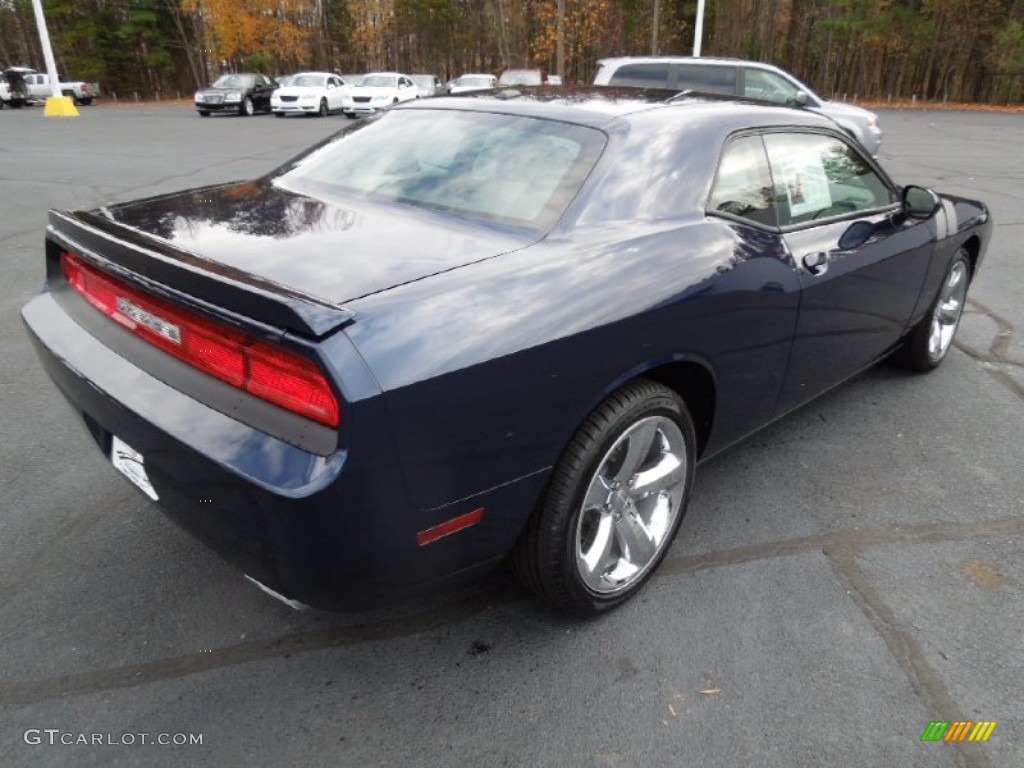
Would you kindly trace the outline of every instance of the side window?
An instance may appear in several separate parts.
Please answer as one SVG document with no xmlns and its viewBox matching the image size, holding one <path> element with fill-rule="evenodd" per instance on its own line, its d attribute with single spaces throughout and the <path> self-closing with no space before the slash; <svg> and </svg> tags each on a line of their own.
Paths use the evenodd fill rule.
<svg viewBox="0 0 1024 768">
<path fill-rule="evenodd" d="M 895 202 L 894 194 L 856 149 L 836 137 L 810 133 L 769 133 L 764 136 L 773 178 L 781 226 L 887 207 Z"/>
<path fill-rule="evenodd" d="M 735 215 L 768 226 L 777 226 L 776 210 L 771 177 L 762 139 L 758 136 L 747 136 L 730 141 L 725 148 L 719 165 L 708 206 L 709 210 Z"/>
<path fill-rule="evenodd" d="M 732 94 L 736 93 L 737 68 L 733 66 L 681 64 L 678 69 L 678 88 L 682 90 L 689 89 L 715 93 Z"/>
<path fill-rule="evenodd" d="M 669 78 L 669 65 L 665 63 L 645 63 L 628 65 L 618 68 L 610 79 L 609 85 L 616 86 L 662 88 L 672 87 Z"/>
<path fill-rule="evenodd" d="M 769 71 L 746 68 L 744 72 L 744 96 L 784 104 L 792 103 L 800 89 L 795 85 L 779 75 Z"/>
</svg>

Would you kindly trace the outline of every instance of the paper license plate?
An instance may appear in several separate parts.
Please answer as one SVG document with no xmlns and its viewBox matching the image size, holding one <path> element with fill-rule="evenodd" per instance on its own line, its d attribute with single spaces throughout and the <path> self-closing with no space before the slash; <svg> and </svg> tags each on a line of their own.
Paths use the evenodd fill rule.
<svg viewBox="0 0 1024 768">
<path fill-rule="evenodd" d="M 145 471 L 143 455 L 116 436 L 112 436 L 112 445 L 111 458 L 113 465 L 152 500 L 157 501 L 158 497 Z"/>
</svg>

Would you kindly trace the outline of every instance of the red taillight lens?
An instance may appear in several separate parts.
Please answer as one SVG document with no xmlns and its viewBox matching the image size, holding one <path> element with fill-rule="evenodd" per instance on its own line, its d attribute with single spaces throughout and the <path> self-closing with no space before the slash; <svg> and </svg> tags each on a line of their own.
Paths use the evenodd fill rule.
<svg viewBox="0 0 1024 768">
<path fill-rule="evenodd" d="M 73 254 L 65 252 L 61 255 L 62 270 L 70 285 L 98 310 L 136 335 L 186 363 L 231 385 L 288 410 L 331 427 L 337 427 L 340 421 L 340 408 L 323 372 L 312 360 L 259 340 L 221 323 L 210 320 L 132 287 L 87 265 Z"/>
</svg>

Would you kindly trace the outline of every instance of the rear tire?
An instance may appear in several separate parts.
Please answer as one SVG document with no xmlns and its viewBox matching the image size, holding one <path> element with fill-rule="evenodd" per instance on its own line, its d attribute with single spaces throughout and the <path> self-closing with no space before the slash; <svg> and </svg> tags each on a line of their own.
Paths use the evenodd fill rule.
<svg viewBox="0 0 1024 768">
<path fill-rule="evenodd" d="M 574 435 L 553 472 L 548 488 L 515 546 L 511 559 L 513 571 L 523 584 L 553 606 L 578 615 L 596 615 L 620 605 L 638 592 L 666 554 L 681 522 L 693 482 L 696 453 L 695 429 L 686 405 L 674 391 L 656 382 L 640 379 L 613 393 L 590 415 Z"/>
<path fill-rule="evenodd" d="M 962 317 L 971 278 L 970 256 L 964 248 L 960 248 L 955 255 L 946 273 L 935 298 L 925 315 L 911 331 L 890 358 L 893 363 L 908 370 L 919 372 L 928 372 L 938 367 L 947 355 Z"/>
</svg>

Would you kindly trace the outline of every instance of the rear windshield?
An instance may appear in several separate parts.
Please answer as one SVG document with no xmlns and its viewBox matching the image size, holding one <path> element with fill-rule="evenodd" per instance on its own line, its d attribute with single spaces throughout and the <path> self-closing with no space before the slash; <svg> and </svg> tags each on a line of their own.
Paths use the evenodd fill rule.
<svg viewBox="0 0 1024 768">
<path fill-rule="evenodd" d="M 596 129 L 541 119 L 477 112 L 417 109 L 390 111 L 356 125 L 299 160 L 278 176 L 274 183 L 293 191 L 314 196 L 352 195 L 365 198 L 398 202 L 539 229 L 547 229 L 560 217 L 588 175 L 604 146 L 606 136 Z"/>
<path fill-rule="evenodd" d="M 454 81 L 454 85 L 462 87 L 472 87 L 490 88 L 493 81 L 490 77 L 484 76 L 462 76 Z"/>
</svg>

